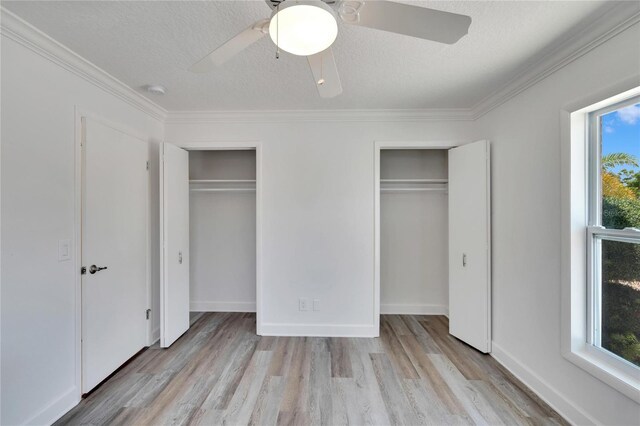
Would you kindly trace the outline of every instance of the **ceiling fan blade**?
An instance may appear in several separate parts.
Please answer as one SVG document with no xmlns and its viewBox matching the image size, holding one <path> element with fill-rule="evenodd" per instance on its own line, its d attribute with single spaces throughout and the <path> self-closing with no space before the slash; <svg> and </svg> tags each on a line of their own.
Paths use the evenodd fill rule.
<svg viewBox="0 0 640 426">
<path fill-rule="evenodd" d="M 321 52 L 307 57 L 319 95 L 323 98 L 332 98 L 342 93 L 342 88 L 332 49 L 329 48 Z"/>
<path fill-rule="evenodd" d="M 338 7 L 339 15 L 345 23 L 367 27 L 429 40 L 448 44 L 452 44 L 456 42 L 467 33 L 472 20 L 470 16 L 441 11 L 433 9 L 381 0 L 373 1 L 343 0 Z"/>
<path fill-rule="evenodd" d="M 222 45 L 189 68 L 190 72 L 201 73 L 210 72 L 230 59 L 237 54 L 265 36 L 268 33 L 269 19 L 264 19 L 257 22 Z"/>
</svg>

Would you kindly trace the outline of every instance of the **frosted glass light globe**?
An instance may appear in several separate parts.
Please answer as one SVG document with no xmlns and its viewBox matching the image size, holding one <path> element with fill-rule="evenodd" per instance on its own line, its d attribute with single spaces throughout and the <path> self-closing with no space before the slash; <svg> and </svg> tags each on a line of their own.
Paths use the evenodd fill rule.
<svg viewBox="0 0 640 426">
<path fill-rule="evenodd" d="M 321 1 L 303 1 L 287 0 L 280 5 L 279 10 L 275 9 L 269 25 L 269 34 L 273 42 L 281 49 L 292 54 L 302 56 L 310 56 L 325 50 L 331 46 L 335 40 L 338 32 L 337 23 L 332 9 Z"/>
</svg>

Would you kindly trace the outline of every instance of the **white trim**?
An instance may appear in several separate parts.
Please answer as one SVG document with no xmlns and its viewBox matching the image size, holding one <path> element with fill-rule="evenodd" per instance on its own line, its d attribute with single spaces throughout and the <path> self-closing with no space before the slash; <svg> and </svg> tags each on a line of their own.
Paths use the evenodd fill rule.
<svg viewBox="0 0 640 426">
<path fill-rule="evenodd" d="M 471 108 L 474 120 L 479 118 L 541 81 L 547 77 L 603 44 L 640 21 L 640 6 L 638 2 L 619 2 L 607 5 L 607 11 L 592 22 L 580 28 L 574 28 L 571 34 L 562 37 L 526 63 L 522 65 L 520 73 L 503 87 L 482 100 Z"/>
<path fill-rule="evenodd" d="M 64 392 L 61 396 L 51 402 L 37 413 L 21 424 L 36 425 L 51 425 L 79 403 L 81 399 L 78 393 L 76 386 L 73 387 Z"/>
<path fill-rule="evenodd" d="M 437 121 L 469 121 L 475 119 L 472 109 L 460 108 L 458 109 L 375 109 L 295 110 L 263 110 L 243 111 L 239 110 L 223 111 L 169 111 L 165 123 L 167 124 L 196 124 L 235 123 L 278 123 L 301 122 L 414 122 Z"/>
<path fill-rule="evenodd" d="M 227 141 L 205 140 L 193 140 L 189 141 L 166 141 L 186 150 L 256 150 L 256 305 L 255 309 L 256 313 L 256 333 L 262 336 L 263 311 L 262 302 L 263 298 L 262 293 L 262 260 L 263 256 L 262 251 L 262 193 L 263 189 L 262 174 L 262 141 Z"/>
<path fill-rule="evenodd" d="M 284 336 L 325 337 L 361 337 L 365 338 L 378 337 L 379 333 L 378 328 L 371 325 L 317 324 L 270 323 L 263 323 L 260 335 L 265 336 Z"/>
<path fill-rule="evenodd" d="M 448 141 L 374 141 L 374 180 L 373 184 L 374 198 L 374 288 L 374 295 L 373 326 L 379 335 L 381 307 L 380 300 L 380 266 L 381 262 L 380 257 L 380 191 L 380 153 L 381 149 L 449 149 L 460 145 L 459 143 Z"/>
<path fill-rule="evenodd" d="M 150 138 L 142 139 L 147 145 L 147 199 L 148 197 L 146 217 L 147 221 L 147 244 L 146 251 L 147 259 L 146 281 L 147 303 L 146 305 L 150 316 L 146 320 L 146 342 L 147 346 L 151 346 L 154 343 L 152 334 L 153 320 L 152 316 L 153 310 L 153 298 L 152 265 L 152 253 L 155 251 L 152 242 L 153 239 L 152 218 L 151 214 L 152 210 L 151 202 L 152 196 L 152 185 L 150 149 L 151 143 Z"/>
<path fill-rule="evenodd" d="M 166 330 L 164 312 L 166 312 L 165 305 L 165 285 L 166 269 L 165 260 L 166 256 L 165 245 L 165 174 L 165 143 L 159 142 L 158 183 L 158 190 L 159 226 L 158 231 L 159 253 L 159 269 L 158 292 L 159 303 L 158 316 L 158 338 L 160 347 L 163 347 L 162 330 Z"/>
<path fill-rule="evenodd" d="M 424 304 L 395 304 L 381 303 L 380 308 L 380 314 L 384 315 L 388 314 L 411 315 L 443 315 L 448 316 L 448 305 Z"/>
<path fill-rule="evenodd" d="M 522 382 L 532 391 L 546 403 L 570 423 L 575 425 L 594 424 L 600 424 L 595 419 L 585 412 L 585 410 L 549 384 L 545 380 L 524 364 L 517 360 L 513 355 L 506 351 L 499 345 L 493 342 L 491 356 Z"/>
<path fill-rule="evenodd" d="M 638 374 L 629 374 L 626 368 L 615 368 L 620 361 L 612 355 L 605 357 L 588 344 L 587 293 L 587 251 L 588 201 L 587 138 L 588 113 L 602 108 L 608 104 L 618 102 L 640 94 L 637 75 L 589 95 L 564 107 L 560 112 L 561 134 L 561 338 L 561 350 L 563 357 L 593 376 L 640 404 L 640 379 Z"/>
<path fill-rule="evenodd" d="M 177 141 L 166 140 L 166 142 L 177 146 L 186 150 L 257 150 L 262 144 L 262 142 L 257 140 L 241 141 L 226 140 L 220 141 L 208 139 L 197 140 Z M 259 179 L 256 175 L 256 183 Z"/>
<path fill-rule="evenodd" d="M 167 115 L 167 111 L 124 83 L 71 50 L 65 46 L 3 7 L 0 7 L 0 34 L 16 42 L 55 64 L 69 71 L 108 93 L 160 121 L 164 121 Z"/>
<path fill-rule="evenodd" d="M 396 150 L 405 149 L 442 149 L 447 150 L 470 142 L 450 141 L 427 141 L 411 140 L 407 141 L 387 140 L 379 140 L 375 142 L 375 146 L 380 149 L 392 149 Z"/>
<path fill-rule="evenodd" d="M 81 290 L 82 284 L 82 278 L 80 272 L 82 265 L 82 174 L 83 167 L 82 148 L 83 133 L 82 118 L 86 113 L 79 106 L 75 105 L 74 108 L 75 126 L 74 139 L 74 238 L 74 269 L 75 273 L 74 288 L 74 307 L 75 311 L 74 326 L 74 340 L 75 344 L 74 357 L 75 375 L 74 379 L 77 403 L 80 401 L 82 393 L 82 294 Z"/>
<path fill-rule="evenodd" d="M 486 168 L 487 172 L 486 177 L 487 199 L 488 212 L 487 219 L 487 284 L 488 296 L 487 305 L 488 303 L 487 318 L 488 323 L 487 326 L 487 353 L 492 353 L 493 330 L 492 326 L 493 312 L 493 267 L 492 222 L 492 195 L 491 160 L 491 145 L 489 141 L 486 141 Z"/>
<path fill-rule="evenodd" d="M 206 301 L 190 301 L 190 311 L 193 312 L 256 312 L 256 302 L 228 302 Z"/>
</svg>

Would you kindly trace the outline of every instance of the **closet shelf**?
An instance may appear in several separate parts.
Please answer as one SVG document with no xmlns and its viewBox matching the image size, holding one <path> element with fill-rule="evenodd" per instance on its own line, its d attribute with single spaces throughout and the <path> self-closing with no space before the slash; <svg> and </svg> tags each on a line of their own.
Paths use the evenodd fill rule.
<svg viewBox="0 0 640 426">
<path fill-rule="evenodd" d="M 189 181 L 191 192 L 256 192 L 256 180 L 240 179 L 198 179 Z"/>
</svg>

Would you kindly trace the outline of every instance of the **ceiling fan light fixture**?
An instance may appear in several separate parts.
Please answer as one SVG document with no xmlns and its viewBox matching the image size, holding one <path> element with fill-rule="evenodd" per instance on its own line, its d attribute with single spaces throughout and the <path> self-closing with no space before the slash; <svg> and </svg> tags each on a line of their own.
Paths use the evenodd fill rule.
<svg viewBox="0 0 640 426">
<path fill-rule="evenodd" d="M 338 30 L 337 23 L 333 10 L 321 0 L 301 1 L 287 0 L 274 10 L 269 26 L 269 34 L 274 43 L 281 49 L 292 54 L 302 56 L 310 56 L 323 51 L 330 47 L 336 39 Z"/>
</svg>

